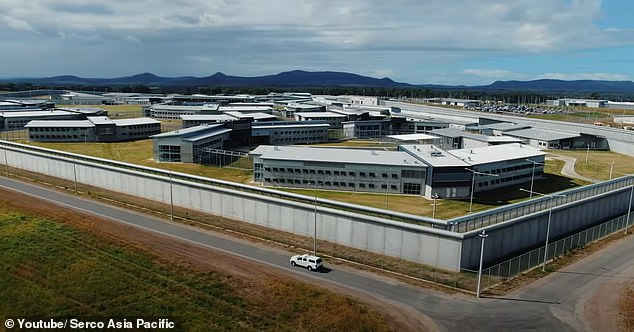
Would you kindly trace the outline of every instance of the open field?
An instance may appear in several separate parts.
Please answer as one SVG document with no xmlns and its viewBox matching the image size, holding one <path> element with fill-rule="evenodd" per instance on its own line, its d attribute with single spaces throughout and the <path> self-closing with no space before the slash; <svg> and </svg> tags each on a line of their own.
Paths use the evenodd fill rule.
<svg viewBox="0 0 634 332">
<path fill-rule="evenodd" d="M 15 195 L 2 191 L 0 195 L 0 263 L 0 289 L 4 290 L 0 302 L 0 317 L 72 317 L 97 319 L 116 318 L 152 318 L 167 317 L 177 322 L 177 330 L 297 331 L 302 330 L 325 331 L 339 330 L 358 331 L 384 331 L 397 330 L 398 325 L 377 312 L 349 297 L 326 291 L 305 283 L 295 281 L 284 274 L 236 258 L 213 256 L 201 249 L 112 224 L 105 226 L 104 220 L 40 203 L 26 197 L 15 201 Z M 133 239 L 121 239 L 131 233 L 137 234 Z"/>
<path fill-rule="evenodd" d="M 145 166 L 164 169 L 201 176 L 242 183 L 247 183 L 251 181 L 252 175 L 250 171 L 231 168 L 223 168 L 190 163 L 162 163 L 154 161 L 152 154 L 152 139 L 131 142 L 111 143 L 53 143 L 31 142 L 21 142 L 24 143 L 47 148 L 92 156 Z"/>
<path fill-rule="evenodd" d="M 626 174 L 630 174 L 634 173 L 634 157 L 629 156 L 608 151 L 590 151 L 587 155 L 587 164 L 586 161 L 586 150 L 570 151 L 554 150 L 550 150 L 549 153 L 573 157 L 577 159 L 575 166 L 575 171 L 579 174 L 586 177 L 602 180 L 608 180 L 610 177 L 610 167 L 612 170 L 612 178 L 617 178 Z M 612 162 L 614 163 L 612 168 Z"/>
</svg>

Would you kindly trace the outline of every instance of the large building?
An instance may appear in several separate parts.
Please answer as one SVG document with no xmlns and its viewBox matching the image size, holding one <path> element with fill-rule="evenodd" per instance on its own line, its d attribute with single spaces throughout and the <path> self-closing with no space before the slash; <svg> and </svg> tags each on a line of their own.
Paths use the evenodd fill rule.
<svg viewBox="0 0 634 332">
<path fill-rule="evenodd" d="M 47 120 L 83 120 L 90 116 L 101 116 L 107 114 L 104 110 L 95 108 L 89 109 L 85 108 L 77 109 L 55 109 L 51 108 L 46 110 L 29 110 L 25 111 L 19 110 L 9 110 L 0 112 L 0 130 L 19 130 L 24 129 L 27 123 L 34 120 L 38 120 L 42 121 Z"/>
<path fill-rule="evenodd" d="M 31 120 L 25 127 L 28 131 L 30 140 L 44 142 L 111 142 L 128 141 L 146 139 L 152 135 L 160 133 L 161 129 L 161 125 L 159 121 L 153 119 L 145 118 L 126 119 L 112 120 L 104 116 L 98 117 L 87 117 L 86 120 Z"/>
<path fill-rule="evenodd" d="M 395 151 L 360 150 L 348 149 L 299 147 L 293 146 L 271 146 L 261 145 L 250 153 L 254 158 L 254 180 L 265 186 L 270 186 L 310 188 L 351 191 L 392 193 L 415 194 L 419 195 L 425 182 L 426 166 L 422 163 L 406 153 Z"/>
<path fill-rule="evenodd" d="M 472 192 L 479 192 L 528 182 L 543 175 L 544 153 L 535 148 L 519 144 L 507 144 L 470 149 L 446 151 L 432 145 L 401 145 L 397 151 L 370 150 L 342 148 L 321 148 L 282 146 L 260 146 L 250 153 L 254 158 L 254 180 L 265 186 L 274 186 L 308 188 L 314 187 L 332 190 L 410 194 L 423 195 L 428 198 L 435 196 L 446 198 L 465 198 L 470 196 Z"/>
<path fill-rule="evenodd" d="M 205 124 L 197 126 L 159 134 L 152 136 L 153 142 L 153 156 L 156 161 L 169 162 L 204 163 L 203 158 L 206 158 L 206 152 L 210 149 L 222 149 L 227 141 L 231 140 L 231 135 L 232 129 L 226 127 L 222 124 Z"/>
</svg>

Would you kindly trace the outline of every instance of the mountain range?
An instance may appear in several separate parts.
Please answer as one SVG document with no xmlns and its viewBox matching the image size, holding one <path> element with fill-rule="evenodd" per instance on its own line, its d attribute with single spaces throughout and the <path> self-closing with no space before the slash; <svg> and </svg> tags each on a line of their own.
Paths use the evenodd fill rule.
<svg viewBox="0 0 634 332">
<path fill-rule="evenodd" d="M 489 85 L 476 86 L 454 85 L 414 84 L 396 82 L 389 78 L 375 78 L 351 73 L 327 71 L 314 72 L 295 70 L 270 75 L 251 77 L 232 76 L 218 72 L 212 75 L 203 77 L 186 76 L 178 77 L 162 77 L 149 73 L 145 73 L 129 76 L 114 78 L 85 78 L 69 75 L 39 78 L 22 78 L 0 79 L 1 83 L 28 83 L 37 85 L 56 86 L 118 86 L 139 85 L 169 87 L 186 87 L 217 86 L 240 87 L 350 87 L 395 88 L 421 88 L 451 90 L 469 90 L 499 92 L 510 91 L 524 91 L 548 93 L 562 93 L 581 94 L 586 93 L 634 95 L 634 81 L 577 80 L 571 81 L 551 79 L 545 79 L 526 81 L 496 81 Z"/>
</svg>

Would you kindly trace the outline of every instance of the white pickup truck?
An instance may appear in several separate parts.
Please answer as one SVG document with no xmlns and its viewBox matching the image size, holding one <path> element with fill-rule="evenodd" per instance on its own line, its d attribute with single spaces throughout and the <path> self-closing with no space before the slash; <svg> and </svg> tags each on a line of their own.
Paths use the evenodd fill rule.
<svg viewBox="0 0 634 332">
<path fill-rule="evenodd" d="M 314 270 L 318 270 L 323 267 L 323 260 L 319 257 L 307 254 L 302 255 L 295 255 L 290 258 L 290 264 L 293 266 L 300 266 L 306 268 L 310 271 Z"/>
</svg>

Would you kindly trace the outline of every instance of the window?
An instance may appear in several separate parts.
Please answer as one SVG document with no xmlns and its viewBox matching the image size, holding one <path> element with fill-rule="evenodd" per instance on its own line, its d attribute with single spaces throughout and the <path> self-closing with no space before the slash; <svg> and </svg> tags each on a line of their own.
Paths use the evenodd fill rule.
<svg viewBox="0 0 634 332">
<path fill-rule="evenodd" d="M 406 194 L 420 194 L 421 192 L 421 185 L 418 183 L 404 183 L 403 186 L 403 192 Z"/>
</svg>

